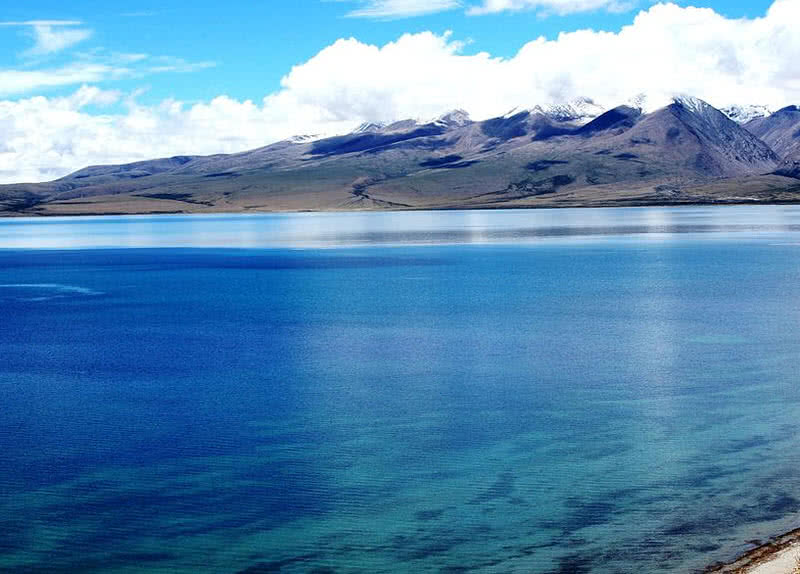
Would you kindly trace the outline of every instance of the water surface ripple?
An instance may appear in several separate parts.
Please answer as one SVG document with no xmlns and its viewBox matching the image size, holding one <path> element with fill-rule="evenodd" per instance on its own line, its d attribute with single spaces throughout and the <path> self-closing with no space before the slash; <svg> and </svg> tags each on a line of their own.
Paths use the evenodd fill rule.
<svg viewBox="0 0 800 574">
<path fill-rule="evenodd" d="M 790 207 L 576 210 L 0 220 L 0 572 L 27 572 L 436 572 L 604 573 L 692 572 L 746 550 L 749 542 L 800 526 L 800 388 L 796 364 L 800 351 L 800 210 Z"/>
</svg>

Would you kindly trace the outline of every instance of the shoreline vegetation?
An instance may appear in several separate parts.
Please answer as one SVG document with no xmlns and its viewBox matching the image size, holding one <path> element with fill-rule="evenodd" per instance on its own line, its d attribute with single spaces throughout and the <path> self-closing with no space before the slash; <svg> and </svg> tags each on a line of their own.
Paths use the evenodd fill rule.
<svg viewBox="0 0 800 574">
<path fill-rule="evenodd" d="M 746 552 L 734 561 L 726 564 L 715 564 L 706 569 L 705 574 L 800 574 L 800 527 L 774 538 L 767 543 L 761 544 Z"/>
<path fill-rule="evenodd" d="M 450 211 L 553 209 L 599 208 L 652 207 L 683 207 L 800 205 L 800 184 L 787 191 L 792 197 L 712 198 L 686 198 L 682 200 L 641 201 L 634 198 L 618 200 L 570 201 L 545 201 L 524 204 L 466 205 L 422 206 L 386 206 L 372 207 L 354 206 L 336 207 L 274 206 L 243 207 L 231 204 L 209 205 L 199 209 L 195 206 L 186 206 L 167 201 L 160 205 L 144 204 L 137 202 L 60 202 L 36 204 L 22 208 L 0 205 L 0 218 L 35 217 L 75 217 L 149 215 L 189 215 L 309 213 L 382 212 L 411 211 Z"/>
</svg>

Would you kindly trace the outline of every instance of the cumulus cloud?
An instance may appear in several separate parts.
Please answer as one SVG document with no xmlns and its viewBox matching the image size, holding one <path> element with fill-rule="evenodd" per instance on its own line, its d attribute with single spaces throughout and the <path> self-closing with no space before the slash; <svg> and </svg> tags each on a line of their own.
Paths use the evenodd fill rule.
<svg viewBox="0 0 800 574">
<path fill-rule="evenodd" d="M 61 51 L 85 40 L 91 36 L 92 31 L 81 27 L 83 23 L 79 21 L 57 20 L 32 20 L 19 22 L 0 22 L 0 26 L 7 27 L 24 27 L 29 29 L 34 40 L 34 45 L 22 54 L 28 56 L 46 56 Z"/>
<path fill-rule="evenodd" d="M 228 153 L 256 147 L 285 137 L 297 130 L 305 132 L 322 129 L 335 133 L 351 129 L 354 122 L 338 119 L 318 107 L 282 97 L 279 103 L 240 101 L 224 96 L 191 105 L 169 99 L 154 106 L 139 105 L 135 97 L 91 86 L 83 86 L 70 96 L 51 98 L 39 96 L 12 101 L 0 101 L 0 183 L 43 181 L 54 179 L 88 165 L 119 163 L 182 154 Z M 116 104 L 115 108 L 102 108 Z"/>
<path fill-rule="evenodd" d="M 482 4 L 470 8 L 467 14 L 476 15 L 508 11 L 539 10 L 544 14 L 554 13 L 559 15 L 604 10 L 611 12 L 625 12 L 635 7 L 636 1 L 614 0 L 483 0 Z"/>
<path fill-rule="evenodd" d="M 719 106 L 747 102 L 777 106 L 800 101 L 800 38 L 793 26 L 800 17 L 800 4 L 795 0 L 776 0 L 764 17 L 753 19 L 729 19 L 709 9 L 658 4 L 638 13 L 632 22 L 616 33 L 588 30 L 564 33 L 552 40 L 541 37 L 528 42 L 512 58 L 498 58 L 484 52 L 470 54 L 449 32 L 442 35 L 430 33 L 407 35 L 383 46 L 368 45 L 353 39 L 339 40 L 287 74 L 282 81 L 282 90 L 270 97 L 278 101 L 293 99 L 317 107 L 339 118 L 356 118 L 372 121 L 387 121 L 404 117 L 427 117 L 460 106 L 481 119 L 513 108 L 588 96 L 608 106 L 616 105 L 643 91 L 649 95 L 653 106 L 676 93 L 692 93 Z"/>
<path fill-rule="evenodd" d="M 460 4 L 460 0 L 362 0 L 361 7 L 348 13 L 348 17 L 357 17 L 381 19 L 389 19 L 404 18 L 436 13 L 458 8 Z"/>
<path fill-rule="evenodd" d="M 800 102 L 800 38 L 793 23 L 800 21 L 800 3 L 795 0 L 776 0 L 763 18 L 730 20 L 709 9 L 683 8 L 673 4 L 659 4 L 639 13 L 630 25 L 615 33 L 586 30 L 561 34 L 555 39 L 536 38 L 525 45 L 511 58 L 498 58 L 484 52 L 471 54 L 451 34 L 411 33 L 383 46 L 368 45 L 355 39 L 341 39 L 287 73 L 279 89 L 259 102 L 237 100 L 222 96 L 209 102 L 190 105 L 172 100 L 145 107 L 129 99 L 120 112 L 97 115 L 86 110 L 87 100 L 96 106 L 87 86 L 69 98 L 36 98 L 0 102 L 0 175 L 1 181 L 46 180 L 89 164 L 121 162 L 177 154 L 200 154 L 241 151 L 297 134 L 342 133 L 365 121 L 390 121 L 401 118 L 429 118 L 456 107 L 464 108 L 477 119 L 492 117 L 518 106 L 526 107 L 588 96 L 609 107 L 625 102 L 634 94 L 648 93 L 650 107 L 656 107 L 677 92 L 696 95 L 719 107 L 737 103 L 765 104 L 774 108 Z"/>
</svg>

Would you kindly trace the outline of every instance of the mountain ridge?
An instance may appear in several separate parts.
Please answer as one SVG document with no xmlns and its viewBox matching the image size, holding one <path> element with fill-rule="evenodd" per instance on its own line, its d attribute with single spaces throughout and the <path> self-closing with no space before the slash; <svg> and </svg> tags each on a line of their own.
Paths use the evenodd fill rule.
<svg viewBox="0 0 800 574">
<path fill-rule="evenodd" d="M 303 136 L 238 153 L 207 156 L 176 156 L 113 166 L 89 166 L 50 183 L 0 185 L 0 215 L 288 210 L 448 208 L 761 201 L 794 201 L 794 189 L 799 183 L 794 131 L 800 109 L 791 106 L 741 123 L 706 102 L 690 96 L 677 96 L 666 106 L 647 113 L 643 95 L 604 112 L 592 99 L 584 98 L 558 106 L 538 106 L 475 122 L 464 110 L 453 110 L 427 121 L 403 120 L 387 124 L 363 124 L 348 134 L 329 137 Z M 699 188 L 716 190 L 707 198 L 694 192 Z M 736 191 L 737 186 L 749 189 L 747 198 Z M 773 145 L 788 153 L 775 153 Z"/>
</svg>

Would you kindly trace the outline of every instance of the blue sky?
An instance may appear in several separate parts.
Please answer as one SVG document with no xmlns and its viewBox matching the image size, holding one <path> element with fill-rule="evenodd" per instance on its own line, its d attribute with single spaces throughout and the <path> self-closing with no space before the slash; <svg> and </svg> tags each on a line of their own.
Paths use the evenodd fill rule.
<svg viewBox="0 0 800 574">
<path fill-rule="evenodd" d="M 183 72 L 153 74 L 146 77 L 111 79 L 101 84 L 125 91 L 147 88 L 140 100 L 151 103 L 170 97 L 186 101 L 207 100 L 223 93 L 239 99 L 258 99 L 279 88 L 280 79 L 296 64 L 300 64 L 337 39 L 353 37 L 365 43 L 382 45 L 404 34 L 429 30 L 439 33 L 452 30 L 455 38 L 469 42 L 464 53 L 485 51 L 500 57 L 512 57 L 527 41 L 542 35 L 553 40 L 560 32 L 589 28 L 614 32 L 630 22 L 637 10 L 649 6 L 649 2 L 631 3 L 631 10 L 613 11 L 598 9 L 562 15 L 543 15 L 542 8 L 467 16 L 465 7 L 414 17 L 370 18 L 349 16 L 361 3 L 335 0 L 229 0 L 221 4 L 218 0 L 113 2 L 93 0 L 29 0 L 5 5 L 2 18 L 7 21 L 61 20 L 82 22 L 81 27 L 92 31 L 90 37 L 66 50 L 37 59 L 24 54 L 33 44 L 27 27 L 0 27 L 0 68 L 31 68 L 68 63 L 75 52 L 87 52 L 147 54 L 200 65 L 190 74 Z M 731 18 L 762 16 L 771 3 L 767 0 L 698 0 L 676 4 L 709 7 Z M 56 94 L 68 92 L 72 86 L 39 89 L 35 93 Z"/>
<path fill-rule="evenodd" d="M 668 4 L 639 0 L 219 0 L 117 2 L 94 0 L 31 0 L 5 4 L 0 19 L 0 183 L 52 180 L 87 165 L 118 163 L 182 154 L 230 153 L 255 148 L 296 135 L 322 136 L 348 132 L 363 122 L 387 122 L 409 118 L 428 120 L 458 107 L 478 120 L 514 110 L 590 97 L 601 110 L 634 100 L 653 110 L 678 94 L 695 95 L 721 108 L 738 104 L 763 105 L 773 109 L 800 102 L 800 0 L 682 0 Z"/>
</svg>

